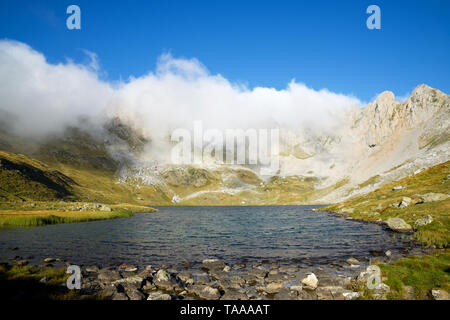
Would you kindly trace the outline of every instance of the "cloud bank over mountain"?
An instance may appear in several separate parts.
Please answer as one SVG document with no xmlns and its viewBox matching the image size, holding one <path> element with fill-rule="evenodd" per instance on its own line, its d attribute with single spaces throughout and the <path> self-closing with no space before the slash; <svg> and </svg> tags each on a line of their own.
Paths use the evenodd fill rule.
<svg viewBox="0 0 450 320">
<path fill-rule="evenodd" d="M 361 102 L 353 96 L 334 93 L 324 89 L 317 91 L 293 80 L 282 90 L 264 87 L 251 88 L 233 83 L 219 74 L 210 74 L 206 67 L 195 59 L 177 59 L 168 54 L 161 55 L 156 70 L 138 78 L 132 77 L 126 81 L 112 82 L 101 80 L 99 65 L 96 54 L 88 51 L 92 61 L 85 65 L 68 61 L 64 63 L 52 64 L 47 61 L 44 55 L 25 44 L 17 41 L 0 40 L 0 94 L 2 98 L 0 109 L 15 118 L 15 132 L 27 136 L 42 136 L 62 130 L 65 126 L 80 123 L 80 119 L 88 118 L 100 126 L 105 117 L 118 116 L 129 125 L 141 130 L 151 141 L 166 140 L 175 128 L 191 128 L 194 120 L 202 120 L 205 128 L 287 128 L 291 129 L 308 128 L 312 130 L 323 130 L 332 132 L 334 127 L 339 126 L 340 115 L 347 108 L 360 106 Z"/>
</svg>

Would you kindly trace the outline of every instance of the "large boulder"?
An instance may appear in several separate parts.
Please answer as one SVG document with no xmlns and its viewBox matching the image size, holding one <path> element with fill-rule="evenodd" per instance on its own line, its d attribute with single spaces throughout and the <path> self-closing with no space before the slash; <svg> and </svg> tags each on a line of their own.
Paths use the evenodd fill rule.
<svg viewBox="0 0 450 320">
<path fill-rule="evenodd" d="M 400 218 L 388 218 L 385 223 L 387 227 L 393 231 L 403 233 L 411 232 L 412 231 L 412 227 L 402 219 Z"/>
<path fill-rule="evenodd" d="M 426 193 L 421 196 L 420 199 L 422 203 L 425 202 L 429 202 L 442 201 L 448 199 L 450 196 L 446 194 L 440 193 Z"/>
</svg>

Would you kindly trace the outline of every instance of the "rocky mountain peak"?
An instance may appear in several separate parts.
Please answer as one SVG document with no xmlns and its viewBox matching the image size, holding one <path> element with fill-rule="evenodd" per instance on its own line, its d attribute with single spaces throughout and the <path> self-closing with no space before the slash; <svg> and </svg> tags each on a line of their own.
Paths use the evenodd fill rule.
<svg viewBox="0 0 450 320">
<path fill-rule="evenodd" d="M 389 105 L 395 102 L 395 96 L 393 92 L 389 91 L 385 91 L 380 94 L 377 97 L 375 101 L 375 104 L 384 106 Z"/>
</svg>

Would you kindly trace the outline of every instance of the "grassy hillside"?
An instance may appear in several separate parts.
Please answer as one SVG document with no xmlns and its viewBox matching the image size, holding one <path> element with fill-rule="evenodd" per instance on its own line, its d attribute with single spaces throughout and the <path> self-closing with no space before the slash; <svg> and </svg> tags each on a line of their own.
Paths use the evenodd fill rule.
<svg viewBox="0 0 450 320">
<path fill-rule="evenodd" d="M 391 289 L 387 296 L 388 299 L 431 299 L 431 290 L 438 289 L 450 292 L 450 253 L 448 248 L 450 239 L 450 197 L 446 197 L 450 190 L 450 161 L 438 165 L 417 174 L 383 186 L 376 190 L 367 194 L 358 196 L 322 209 L 341 213 L 356 218 L 371 221 L 385 221 L 392 217 L 399 217 L 412 226 L 419 219 L 429 215 L 433 220 L 430 224 L 414 227 L 414 238 L 426 245 L 445 249 L 420 257 L 414 256 L 402 258 L 391 264 L 379 264 L 385 282 Z M 428 202 L 421 199 L 424 195 L 430 193 L 441 194 L 441 200 Z M 410 204 L 402 208 L 398 206 L 405 197 L 411 198 Z M 371 297 L 370 290 L 366 290 L 367 298 Z"/>
<path fill-rule="evenodd" d="M 160 195 L 151 188 L 146 187 L 138 189 L 124 184 L 116 184 L 114 174 L 106 170 L 91 168 L 78 168 L 65 164 L 58 164 L 50 165 L 24 155 L 4 151 L 0 151 L 0 226 L 35 226 L 59 223 L 67 223 L 126 217 L 132 216 L 134 212 L 151 212 L 155 210 L 147 206 L 151 203 L 163 202 Z"/>
<path fill-rule="evenodd" d="M 76 182 L 69 177 L 39 161 L 23 155 L 0 151 L 0 198 L 5 200 L 9 199 L 38 200 L 54 200 L 66 198 L 74 198 L 72 191 L 72 186 L 76 186 Z"/>
<path fill-rule="evenodd" d="M 421 199 L 424 194 L 431 193 L 436 193 L 448 195 L 450 188 L 450 161 L 432 167 L 417 174 L 383 186 L 376 190 L 367 194 L 354 197 L 348 200 L 330 206 L 323 209 L 347 214 L 352 217 L 372 221 L 382 220 L 384 221 L 391 217 L 398 217 L 402 219 L 412 226 L 418 219 L 429 215 L 433 218 L 433 222 L 427 225 L 417 227 L 414 233 L 414 237 L 419 241 L 427 245 L 434 245 L 438 247 L 448 247 L 450 240 L 450 196 L 443 200 L 422 203 Z M 403 208 L 398 207 L 404 196 L 412 199 L 410 204 Z M 393 191 L 394 187 L 404 187 L 401 189 Z"/>
</svg>

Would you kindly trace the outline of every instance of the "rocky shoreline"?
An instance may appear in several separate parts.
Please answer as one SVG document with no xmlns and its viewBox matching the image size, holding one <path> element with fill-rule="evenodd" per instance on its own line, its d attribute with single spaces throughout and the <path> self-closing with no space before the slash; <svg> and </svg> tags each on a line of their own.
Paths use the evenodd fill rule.
<svg viewBox="0 0 450 320">
<path fill-rule="evenodd" d="M 116 266 L 102 267 L 95 265 L 81 267 L 81 289 L 76 291 L 76 299 L 138 300 L 296 300 L 352 300 L 365 297 L 367 293 L 367 280 L 371 277 L 378 276 L 383 282 L 379 269 L 375 264 L 382 263 L 392 263 L 402 256 L 399 252 L 394 254 L 389 250 L 385 252 L 372 252 L 372 256 L 361 259 L 349 258 L 344 262 L 336 262 L 323 266 L 311 266 L 287 264 L 282 261 L 265 261 L 230 264 L 218 259 L 205 259 L 198 268 L 186 262 L 181 269 L 166 265 L 156 266 L 147 265 L 142 267 L 125 264 Z M 42 264 L 33 266 L 28 269 L 37 274 L 47 268 L 59 269 L 68 267 L 70 263 L 54 258 L 45 258 Z M 385 299 L 391 288 L 380 281 L 370 292 L 370 298 Z M 28 262 L 17 257 L 1 265 L 7 269 L 13 266 L 29 267 Z M 60 283 L 59 291 L 63 294 L 69 292 L 66 283 Z M 51 279 L 44 277 L 38 281 L 43 285 Z"/>
</svg>

